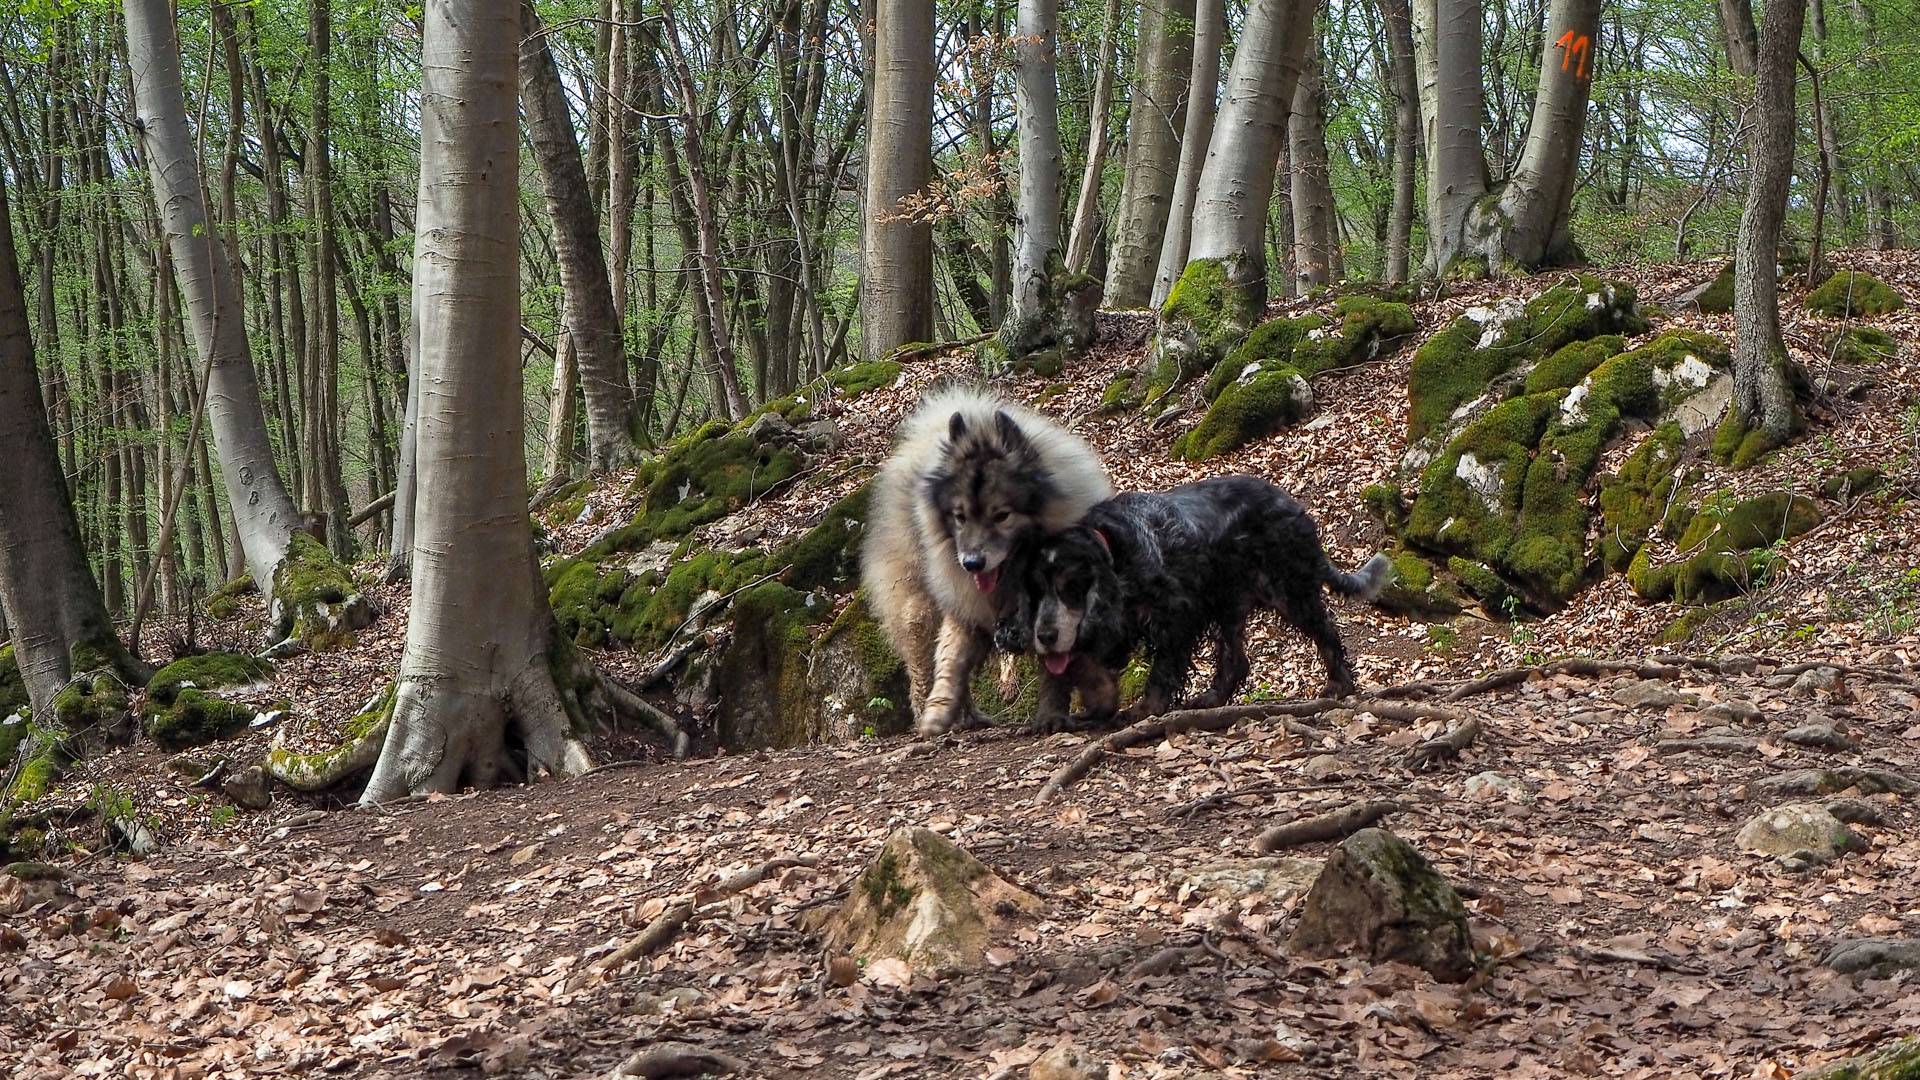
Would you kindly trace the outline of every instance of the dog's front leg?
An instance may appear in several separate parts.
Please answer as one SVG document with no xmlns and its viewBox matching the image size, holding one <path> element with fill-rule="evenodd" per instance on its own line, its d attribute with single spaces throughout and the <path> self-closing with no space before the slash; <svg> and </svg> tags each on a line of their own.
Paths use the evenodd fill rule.
<svg viewBox="0 0 1920 1080">
<path fill-rule="evenodd" d="M 917 730 L 922 736 L 942 734 L 952 729 L 970 713 L 970 680 L 973 672 L 989 650 L 988 634 L 948 617 L 942 622 L 935 650 L 933 680 L 917 723 Z"/>
<path fill-rule="evenodd" d="M 1070 675 L 1056 677 L 1043 670 L 1039 674 L 1040 683 L 1033 728 L 1040 733 L 1050 733 L 1065 730 L 1073 683 Z"/>
</svg>

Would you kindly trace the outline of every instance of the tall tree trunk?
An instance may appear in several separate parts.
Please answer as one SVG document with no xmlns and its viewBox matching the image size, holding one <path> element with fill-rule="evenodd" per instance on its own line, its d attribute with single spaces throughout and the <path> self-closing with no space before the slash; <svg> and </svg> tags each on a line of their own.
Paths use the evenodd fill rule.
<svg viewBox="0 0 1920 1080">
<path fill-rule="evenodd" d="M 714 409 L 725 419 L 736 420 L 746 416 L 747 404 L 740 387 L 736 355 L 726 317 L 726 291 L 723 279 L 719 229 L 698 111 L 698 90 L 680 44 L 679 30 L 673 18 L 671 3 L 663 0 L 661 10 L 663 21 L 661 40 L 665 47 L 669 71 L 676 88 L 681 136 L 684 145 L 686 177 L 697 241 L 695 255 L 705 299 L 711 354 L 710 386 Z"/>
<path fill-rule="evenodd" d="M 1297 294 L 1305 295 L 1311 288 L 1330 285 L 1339 279 L 1342 262 L 1326 141 L 1326 99 L 1318 41 L 1309 40 L 1304 56 L 1302 70 L 1294 91 L 1288 128 L 1294 231 L 1294 280 Z"/>
<path fill-rule="evenodd" d="M 1057 80 L 1057 0 L 1018 0 L 1015 70 L 1020 165 L 1017 240 L 1012 305 L 998 339 L 1010 357 L 1021 358 L 1050 347 L 1074 353 L 1091 343 L 1098 296 L 1095 286 L 1075 283 L 1064 270 L 1061 248 L 1061 163 Z"/>
<path fill-rule="evenodd" d="M 1110 247 L 1105 302 L 1111 307 L 1136 308 L 1147 304 L 1151 297 L 1181 152 L 1180 137 L 1185 125 L 1187 86 L 1192 60 L 1195 0 L 1147 0 L 1138 10 L 1139 29 L 1134 86 L 1130 106 L 1126 164 L 1120 205 Z"/>
<path fill-rule="evenodd" d="M 1567 227 L 1579 165 L 1588 103 L 1599 47 L 1600 0 L 1553 0 L 1545 38 L 1546 47 L 1524 149 L 1514 173 L 1496 189 L 1495 196 L 1474 206 L 1468 214 L 1466 248 L 1485 258 L 1489 271 L 1527 270 L 1582 261 Z"/>
<path fill-rule="evenodd" d="M 1158 258 L 1150 306 L 1157 310 L 1162 306 L 1186 264 L 1190 242 L 1195 199 L 1216 117 L 1221 55 L 1224 41 L 1225 0 L 1197 0 L 1188 100 L 1177 171 L 1169 202 L 1168 219 Z"/>
<path fill-rule="evenodd" d="M 552 385 L 549 393 L 548 428 L 542 469 L 548 481 L 568 476 L 572 473 L 576 438 L 578 390 L 576 379 L 576 353 L 570 335 L 563 331 L 556 345 Z"/>
<path fill-rule="evenodd" d="M 1865 167 L 1866 244 L 1872 250 L 1889 250 L 1898 245 L 1898 233 L 1894 219 L 1895 204 L 1890 192 L 1891 176 L 1885 160 L 1869 160 Z M 1883 75 L 1886 66 L 1873 10 L 1862 0 L 1849 0 L 1850 10 L 1864 37 L 1866 47 L 1863 65 L 1876 75 Z"/>
<path fill-rule="evenodd" d="M 1302 50 L 1311 32 L 1316 5 L 1307 0 L 1251 0 L 1229 75 L 1197 193 L 1188 263 L 1161 313 L 1153 347 L 1135 389 L 1148 404 L 1163 397 L 1166 391 L 1206 371 L 1258 321 L 1266 304 L 1269 286 L 1264 248 L 1268 206 L 1272 199 L 1287 109 L 1299 76 Z"/>
<path fill-rule="evenodd" d="M 1749 157 L 1753 172 L 1737 240 L 1734 291 L 1735 339 L 1734 362 L 1735 389 L 1728 422 L 1744 424 L 1748 432 L 1733 460 L 1743 466 L 1788 439 L 1797 416 L 1790 376 L 1791 363 L 1780 328 L 1776 274 L 1779 241 L 1792 175 L 1795 129 L 1795 69 L 1807 0 L 1767 0 L 1761 25 L 1755 87 L 1755 109 Z"/>
<path fill-rule="evenodd" d="M 1393 199 L 1387 234 L 1386 280 L 1395 283 L 1407 281 L 1410 269 L 1412 224 L 1415 211 L 1416 162 L 1421 136 L 1418 85 L 1415 69 L 1409 0 L 1378 0 L 1382 21 L 1386 30 L 1392 95 L 1394 100 L 1394 150 Z"/>
<path fill-rule="evenodd" d="M 121 646 L 90 570 L 43 403 L 4 187 L 0 187 L 0 461 L 7 463 L 7 480 L 0 484 L 0 603 L 38 727 L 46 733 L 20 749 L 19 760 L 61 753 L 65 738 L 76 733 L 59 729 L 68 720 L 54 702 L 74 675 L 100 670 L 131 685 L 143 684 L 149 672 Z M 15 787 L 8 796 L 34 798 L 42 792 Z"/>
<path fill-rule="evenodd" d="M 540 582 L 526 519 L 519 329 L 516 57 L 520 23 L 515 6 L 478 0 L 427 0 L 422 50 L 421 171 L 415 264 L 421 393 L 417 439 L 417 529 L 408 633 L 384 743 L 361 801 L 372 805 L 411 794 L 493 784 L 502 775 L 574 774 L 588 766 L 555 674 L 563 650 Z M 510 758 L 510 742 L 524 753 L 524 762 Z"/>
<path fill-rule="evenodd" d="M 300 518 L 277 471 L 249 349 L 239 291 L 225 248 L 211 233 L 199 159 L 188 127 L 173 20 L 167 0 L 125 0 L 130 62 L 141 149 L 148 164 L 180 287 L 187 301 L 196 350 L 202 364 L 209 366 L 207 414 L 227 488 L 228 500 L 248 568 L 275 608 L 277 632 L 294 632 L 311 597 L 291 597 L 289 605 L 278 602 L 276 573 L 288 556 Z M 312 561 L 331 583 L 347 576 L 320 551 Z"/>
<path fill-rule="evenodd" d="M 934 66 L 934 5 L 932 0 L 874 0 L 874 48 L 870 54 L 873 83 L 868 133 L 861 282 L 861 348 L 867 359 L 878 359 L 905 344 L 929 340 L 933 329 L 933 252 L 931 224 L 907 201 L 925 192 L 932 175 L 932 117 Z"/>
<path fill-rule="evenodd" d="M 1076 273 L 1084 272 L 1090 258 L 1100 215 L 1099 196 L 1108 150 L 1108 132 L 1116 56 L 1115 36 L 1119 17 L 1119 0 L 1107 0 L 1097 57 L 1098 69 L 1090 113 L 1090 126 L 1087 155 L 1075 208 L 1066 261 L 1069 270 Z"/>
<path fill-rule="evenodd" d="M 1487 166 L 1480 130 L 1485 110 L 1482 68 L 1482 28 L 1480 0 L 1422 0 L 1415 6 L 1416 18 L 1424 11 L 1431 13 L 1433 70 L 1427 149 L 1429 165 L 1427 270 L 1436 277 L 1445 275 L 1465 248 L 1467 222 L 1474 203 L 1487 192 Z"/>
<path fill-rule="evenodd" d="M 346 523 L 352 512 L 341 465 L 339 386 L 339 311 L 335 255 L 336 239 L 331 156 L 330 49 L 333 33 L 330 0 L 309 0 L 309 69 L 312 73 L 311 103 L 305 159 L 308 187 L 308 212 L 313 233 L 309 251 L 309 276 L 313 284 L 312 314 L 316 324 L 309 338 L 307 355 L 309 427 L 306 433 L 308 452 L 307 509 L 325 515 L 327 540 L 334 555 L 345 560 L 352 554 L 352 534 Z"/>
<path fill-rule="evenodd" d="M 519 72 L 528 132 L 544 188 L 563 295 L 563 325 L 571 344 L 586 405 L 589 453 L 592 467 L 598 473 L 624 467 L 638 455 L 633 435 L 632 392 L 627 376 L 620 322 L 601 242 L 598 219 L 567 102 L 544 30 L 530 3 L 523 3 Z"/>
<path fill-rule="evenodd" d="M 1736 75 L 1742 78 L 1753 78 L 1756 73 L 1759 33 L 1756 26 L 1750 0 L 1716 0 L 1716 10 L 1730 67 Z"/>
</svg>

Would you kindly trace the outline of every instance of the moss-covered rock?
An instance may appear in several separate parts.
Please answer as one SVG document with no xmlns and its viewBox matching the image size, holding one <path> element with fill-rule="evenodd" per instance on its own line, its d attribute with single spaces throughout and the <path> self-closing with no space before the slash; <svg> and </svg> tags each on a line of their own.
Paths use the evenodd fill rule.
<svg viewBox="0 0 1920 1080">
<path fill-rule="evenodd" d="M 239 576 L 223 585 L 208 596 L 205 607 L 209 616 L 217 620 L 230 619 L 241 611 L 241 597 L 257 593 L 257 588 L 250 574 L 244 572 Z"/>
<path fill-rule="evenodd" d="M 1462 407 L 1486 394 L 1497 377 L 1553 354 L 1568 344 L 1608 334 L 1638 334 L 1648 326 L 1636 307 L 1636 294 L 1630 285 L 1577 274 L 1522 305 L 1512 301 L 1471 309 L 1416 351 L 1409 375 L 1409 442 L 1417 441 L 1442 428 Z"/>
<path fill-rule="evenodd" d="M 1568 344 L 1538 363 L 1529 373 L 1523 385 L 1523 392 L 1531 394 L 1557 389 L 1571 389 L 1602 363 L 1625 349 L 1625 339 L 1618 335 L 1603 335 L 1593 339 Z"/>
<path fill-rule="evenodd" d="M 898 361 L 880 360 L 856 364 L 835 372 L 829 376 L 829 382 L 848 399 L 856 398 L 873 389 L 894 385 L 903 367 Z"/>
<path fill-rule="evenodd" d="M 370 625 L 373 615 L 371 607 L 360 594 L 349 570 L 335 559 L 322 543 L 304 532 L 295 532 L 280 563 L 274 568 L 271 595 L 273 621 L 278 638 L 292 638 L 319 652 L 349 647 L 354 643 L 354 631 Z"/>
<path fill-rule="evenodd" d="M 1920 1035 L 1897 1040 L 1865 1054 L 1845 1059 L 1827 1066 L 1799 1074 L 1800 1080 L 1915 1080 L 1920 1077 Z"/>
<path fill-rule="evenodd" d="M 1813 529 L 1823 518 L 1816 504 L 1806 497 L 1777 492 L 1751 498 L 1724 510 L 1705 508 L 1694 516 L 1677 543 L 1679 558 L 1669 563 L 1653 564 L 1649 548 L 1642 548 L 1629 565 L 1628 578 L 1637 595 L 1650 600 L 1671 598 L 1680 604 L 1708 604 L 1733 597 L 1763 582 L 1776 560 L 1771 545 Z"/>
<path fill-rule="evenodd" d="M 1889 334 L 1875 327 L 1849 324 L 1828 339 L 1828 354 L 1841 363 L 1853 365 L 1883 363 L 1894 358 L 1897 348 L 1896 340 Z"/>
<path fill-rule="evenodd" d="M 1721 605 L 1709 605 L 1699 607 L 1689 608 L 1663 628 L 1656 637 L 1656 643 L 1664 645 L 1672 645 L 1679 644 L 1688 640 L 1720 611 Z"/>
<path fill-rule="evenodd" d="M 1691 513 L 1690 504 L 1674 494 L 1682 479 L 1677 472 L 1684 452 L 1685 440 L 1676 423 L 1662 424 L 1629 455 L 1616 476 L 1602 480 L 1598 498 L 1603 523 L 1597 545 L 1600 557 L 1611 570 L 1624 571 L 1656 526 L 1677 535 Z"/>
<path fill-rule="evenodd" d="M 1726 348 L 1716 337 L 1672 330 L 1637 349 L 1604 359 L 1568 388 L 1527 393 L 1492 406 L 1450 440 L 1424 470 L 1402 537 L 1425 549 L 1470 560 L 1514 582 L 1536 606 L 1555 606 L 1571 596 L 1588 573 L 1587 537 L 1589 518 L 1585 489 L 1607 445 L 1618 436 L 1627 417 L 1651 422 L 1706 386 L 1730 363 Z M 1587 357 L 1568 357 L 1559 368 L 1563 375 L 1585 364 Z M 1478 596 L 1489 590 L 1469 585 Z"/>
<path fill-rule="evenodd" d="M 125 683 L 111 671 L 97 671 L 89 675 L 77 678 L 55 696 L 53 703 L 56 723 L 67 733 L 81 733 L 98 729 L 114 729 L 123 725 L 128 711 L 128 693 Z"/>
<path fill-rule="evenodd" d="M 1827 279 L 1821 286 L 1809 293 L 1806 301 L 1809 312 L 1835 317 L 1879 316 L 1903 309 L 1906 305 L 1901 295 L 1882 281 L 1865 272 L 1839 271 Z"/>
<path fill-rule="evenodd" d="M 749 587 L 731 600 L 732 635 L 717 661 L 717 680 L 723 690 L 713 719 L 721 744 L 730 747 L 793 746 L 812 741 L 805 721 L 810 710 L 805 707 L 815 694 L 806 662 L 812 646 L 812 626 L 823 621 L 829 613 L 825 599 L 812 593 L 803 593 L 775 581 Z"/>
<path fill-rule="evenodd" d="M 1821 494 L 1828 499 L 1850 499 L 1875 491 L 1885 486 L 1886 476 L 1883 470 L 1875 466 L 1868 465 L 1857 467 L 1829 477 L 1821 483 Z"/>
<path fill-rule="evenodd" d="M 1315 402 L 1312 391 L 1304 376 L 1289 366 L 1269 370 L 1256 368 L 1250 376 L 1226 385 L 1197 426 L 1173 442 L 1171 449 L 1174 456 L 1197 462 L 1213 458 L 1275 433 L 1311 414 Z"/>
<path fill-rule="evenodd" d="M 1436 566 L 1425 557 L 1403 549 L 1392 553 L 1394 574 L 1375 600 L 1376 605 L 1387 611 L 1425 619 L 1445 619 L 1461 613 L 1471 600 L 1456 576 Z"/>
<path fill-rule="evenodd" d="M 143 725 L 147 735 L 164 749 L 179 750 L 234 736 L 246 728 L 255 715 L 254 709 L 222 699 L 211 691 L 263 682 L 272 674 L 270 663 L 245 654 L 210 653 L 182 658 L 158 671 L 148 685 Z"/>
<path fill-rule="evenodd" d="M 4 802 L 15 803 L 34 801 L 47 794 L 72 758 L 59 738 L 49 731 L 30 729 L 19 750 L 24 756 L 12 765 L 11 780 L 4 793 Z"/>
<path fill-rule="evenodd" d="M 27 720 L 30 715 L 29 697 L 14 655 L 13 646 L 0 647 L 0 769 L 11 762 L 17 747 L 27 736 Z"/>
<path fill-rule="evenodd" d="M 913 729 L 909 689 L 904 665 L 894 653 L 885 634 L 859 592 L 813 645 L 806 662 L 812 690 L 803 704 L 810 715 L 807 733 L 815 740 L 841 741 L 901 734 Z"/>
<path fill-rule="evenodd" d="M 191 688 L 207 691 L 262 682 L 272 675 L 272 665 L 267 661 L 245 654 L 214 652 L 179 659 L 160 669 L 147 684 L 149 703 L 170 704 L 182 689 Z"/>
<path fill-rule="evenodd" d="M 1695 299 L 1695 305 L 1700 312 L 1710 314 L 1728 314 L 1733 310 L 1735 266 L 1734 260 L 1727 260 Z"/>
</svg>

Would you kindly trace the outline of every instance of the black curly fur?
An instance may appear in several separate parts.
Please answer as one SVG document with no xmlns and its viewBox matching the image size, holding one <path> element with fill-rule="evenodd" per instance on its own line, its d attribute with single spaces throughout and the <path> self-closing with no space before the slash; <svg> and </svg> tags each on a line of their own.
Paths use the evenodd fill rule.
<svg viewBox="0 0 1920 1080">
<path fill-rule="evenodd" d="M 1150 667 L 1140 713 L 1155 716 L 1180 699 L 1202 639 L 1214 642 L 1215 672 L 1210 686 L 1186 704 L 1206 708 L 1230 701 L 1250 674 L 1245 644 L 1247 618 L 1257 609 L 1272 609 L 1314 641 L 1328 672 L 1327 694 L 1342 697 L 1354 689 L 1353 675 L 1321 587 L 1369 599 L 1385 584 L 1391 563 L 1378 554 L 1354 574 L 1340 571 L 1328 560 L 1314 522 L 1294 499 L 1270 483 L 1252 476 L 1230 476 L 1187 484 L 1163 493 L 1125 493 L 1094 506 L 1079 525 L 1022 553 L 1019 604 L 996 628 L 996 644 L 1009 651 L 1031 651 L 1069 666 L 1044 680 L 1040 722 L 1047 727 L 1061 719 L 1070 689 L 1080 689 L 1088 722 L 1112 719 L 1113 681 L 1136 647 L 1143 645 Z"/>
</svg>

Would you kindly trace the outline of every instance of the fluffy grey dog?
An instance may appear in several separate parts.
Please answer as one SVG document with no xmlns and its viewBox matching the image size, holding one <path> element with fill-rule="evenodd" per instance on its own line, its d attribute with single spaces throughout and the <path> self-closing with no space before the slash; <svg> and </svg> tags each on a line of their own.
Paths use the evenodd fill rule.
<svg viewBox="0 0 1920 1080">
<path fill-rule="evenodd" d="M 874 482 L 869 524 L 863 543 L 862 576 L 870 604 L 907 671 L 917 730 L 934 735 L 976 716 L 969 695 L 970 676 L 991 647 L 991 630 L 1015 605 L 1018 582 L 1001 578 L 1008 561 L 1024 543 L 1074 525 L 1089 507 L 1113 495 L 1101 462 L 1089 446 L 1055 422 L 975 388 L 953 387 L 930 394 L 903 424 L 895 448 Z"/>
</svg>

